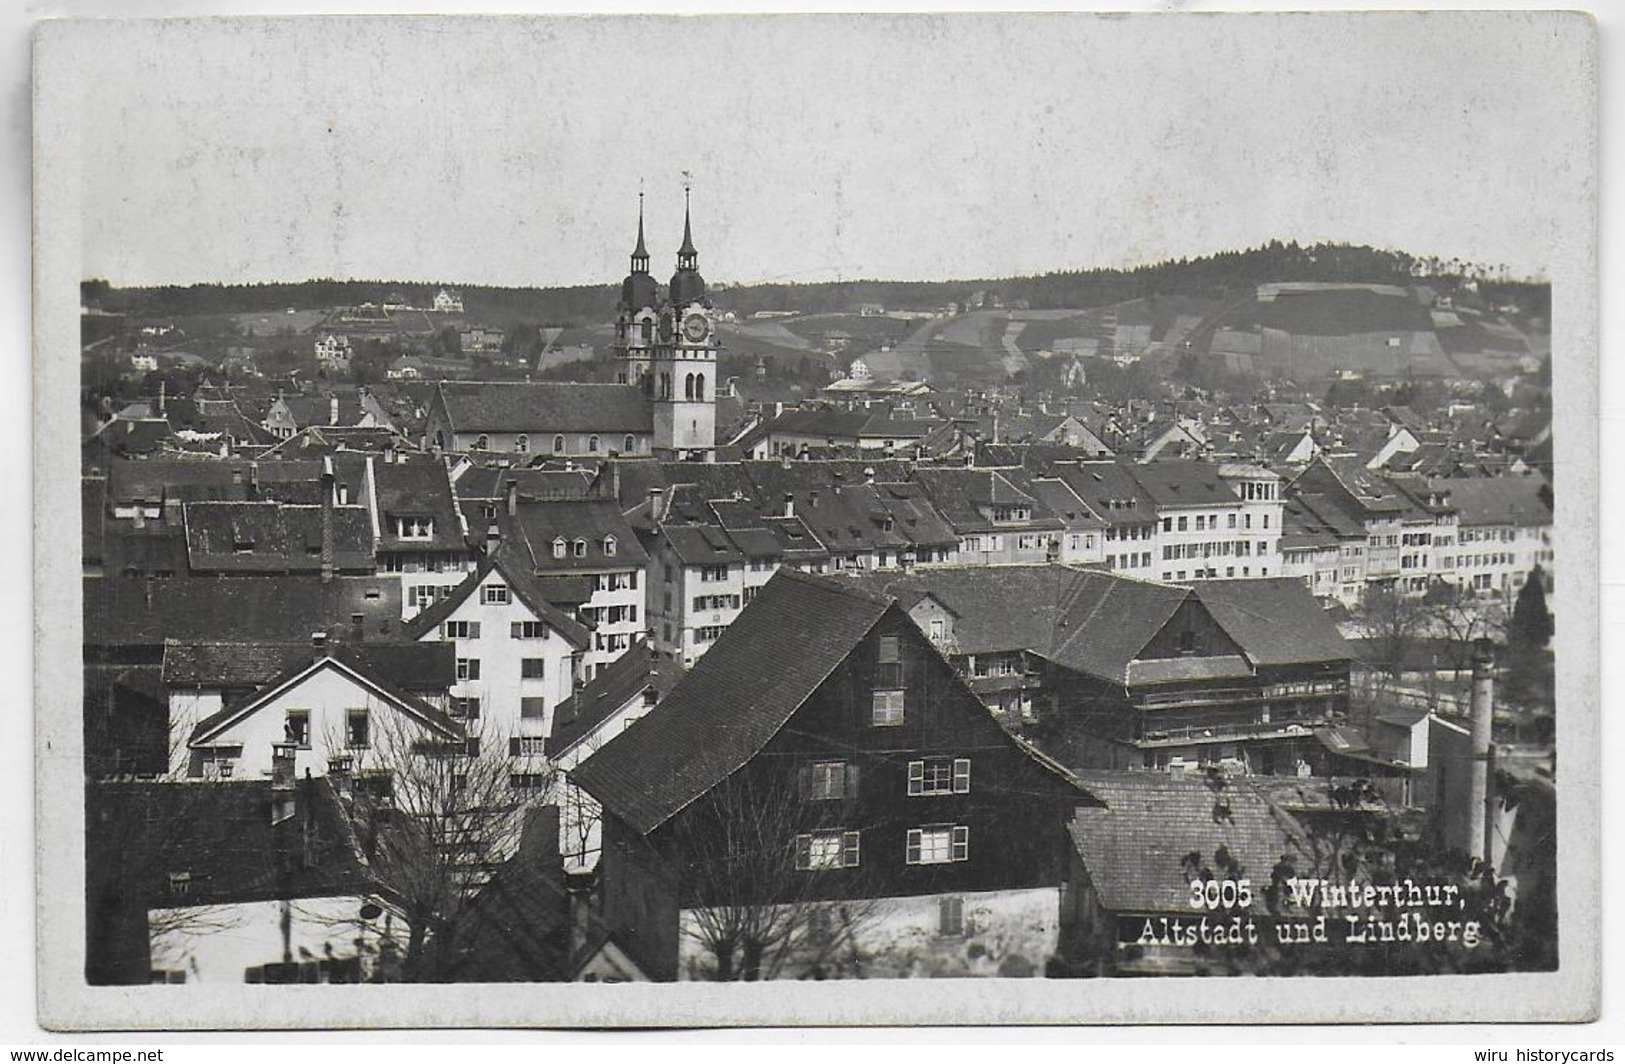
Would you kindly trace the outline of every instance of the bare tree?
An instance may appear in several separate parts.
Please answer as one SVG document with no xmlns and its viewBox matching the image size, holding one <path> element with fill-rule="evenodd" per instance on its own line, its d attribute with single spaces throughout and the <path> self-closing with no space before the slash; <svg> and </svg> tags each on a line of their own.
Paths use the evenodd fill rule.
<svg viewBox="0 0 1625 1064">
<path fill-rule="evenodd" d="M 473 900 L 494 871 L 517 852 L 527 817 L 544 805 L 559 781 L 555 769 L 516 777 L 504 736 L 488 735 L 465 742 L 430 741 L 404 721 L 384 721 L 363 745 L 350 744 L 352 761 L 331 766 L 349 781 L 344 805 L 390 916 L 406 926 L 401 975 L 407 981 L 442 981 L 455 977 L 457 941 L 466 940 L 469 921 L 481 918 Z"/>
<path fill-rule="evenodd" d="M 807 803 L 801 796 L 794 777 L 769 782 L 742 772 L 714 788 L 690 807 L 679 827 L 677 843 L 685 863 L 685 897 L 693 904 L 683 932 L 700 945 L 710 961 L 698 974 L 719 981 L 770 979 L 789 976 L 832 977 L 857 974 L 863 961 L 856 943 L 862 927 L 875 914 L 875 900 L 865 896 L 865 876 L 856 847 L 861 844 L 859 831 L 837 832 L 823 822 L 839 818 L 840 802 Z"/>
</svg>

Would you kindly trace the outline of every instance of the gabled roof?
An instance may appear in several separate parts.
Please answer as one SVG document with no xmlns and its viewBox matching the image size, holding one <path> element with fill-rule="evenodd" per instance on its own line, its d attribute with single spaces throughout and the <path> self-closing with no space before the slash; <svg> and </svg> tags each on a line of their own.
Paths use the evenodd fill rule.
<svg viewBox="0 0 1625 1064">
<path fill-rule="evenodd" d="M 258 688 L 272 681 L 290 667 L 309 660 L 313 650 L 311 642 L 234 642 L 165 640 L 161 682 L 169 688 Z M 455 648 L 453 644 L 377 643 L 348 646 L 358 659 L 366 662 L 382 677 L 408 691 L 443 694 L 455 680 Z"/>
<path fill-rule="evenodd" d="M 423 699 L 400 688 L 379 674 L 374 666 L 349 649 L 341 646 L 330 646 L 315 650 L 303 659 L 295 662 L 253 694 L 199 721 L 188 740 L 189 745 L 206 744 L 228 728 L 251 715 L 266 703 L 322 671 L 339 672 L 383 702 L 392 705 L 427 729 L 453 740 L 463 739 L 463 727 Z"/>
<path fill-rule="evenodd" d="M 1193 585 L 1194 594 L 1223 629 L 1240 645 L 1245 655 L 1256 667 L 1317 662 L 1345 662 L 1353 659 L 1352 647 L 1343 639 L 1336 626 L 1304 586 L 1300 578 L 1272 577 L 1268 578 L 1202 581 Z"/>
<path fill-rule="evenodd" d="M 454 551 L 466 547 L 455 494 L 443 459 L 436 457 L 403 457 L 397 461 L 373 461 L 372 472 L 380 525 L 380 549 Z M 397 535 L 396 519 L 414 517 L 432 519 L 432 533 L 429 539 L 404 540 Z"/>
<path fill-rule="evenodd" d="M 1208 507 L 1233 505 L 1239 501 L 1235 492 L 1221 476 L 1219 467 L 1209 463 L 1190 460 L 1175 460 L 1133 465 L 1127 470 L 1159 508 L 1198 506 Z"/>
<path fill-rule="evenodd" d="M 547 434 L 566 432 L 649 433 L 652 422 L 651 403 L 638 386 L 621 384 L 563 382 L 468 382 L 441 382 L 436 388 L 453 431 L 461 433 L 500 432 Z M 606 451 L 618 442 L 608 441 Z"/>
<path fill-rule="evenodd" d="M 1155 501 L 1128 471 L 1128 463 L 1116 460 L 1103 460 L 1054 465 L 1053 471 L 1092 511 L 1110 526 L 1141 525 L 1155 522 L 1157 514 Z"/>
<path fill-rule="evenodd" d="M 441 623 L 452 616 L 494 570 L 504 579 L 515 597 L 533 613 L 574 647 L 584 650 L 590 643 L 590 630 L 572 616 L 549 601 L 545 591 L 509 546 L 505 544 L 481 558 L 475 569 L 441 599 L 406 622 L 404 632 L 407 638 L 417 640 L 437 631 Z"/>
<path fill-rule="evenodd" d="M 763 588 L 739 620 L 726 631 L 653 712 L 609 742 L 571 772 L 571 778 L 632 829 L 647 835 L 756 756 L 894 604 L 888 599 L 781 569 Z"/>
<path fill-rule="evenodd" d="M 552 730 L 546 741 L 545 750 L 548 757 L 555 760 L 587 738 L 612 715 L 635 700 L 642 700 L 651 690 L 657 702 L 671 691 L 684 674 L 683 668 L 669 657 L 655 651 L 644 641 L 640 640 L 598 673 L 594 679 L 578 690 L 556 709 Z"/>
<path fill-rule="evenodd" d="M 1190 913 L 1190 875 L 1185 862 L 1189 854 L 1218 878 L 1226 876 L 1215 856 L 1222 848 L 1258 889 L 1268 884 L 1275 865 L 1285 856 L 1300 860 L 1307 851 L 1307 838 L 1295 819 L 1274 807 L 1244 780 L 1231 779 L 1217 792 L 1202 779 L 1178 777 L 1158 772 L 1111 772 L 1083 770 L 1075 773 L 1081 784 L 1105 803 L 1098 807 L 1079 806 L 1067 829 L 1103 908 L 1115 914 L 1149 914 Z"/>
</svg>

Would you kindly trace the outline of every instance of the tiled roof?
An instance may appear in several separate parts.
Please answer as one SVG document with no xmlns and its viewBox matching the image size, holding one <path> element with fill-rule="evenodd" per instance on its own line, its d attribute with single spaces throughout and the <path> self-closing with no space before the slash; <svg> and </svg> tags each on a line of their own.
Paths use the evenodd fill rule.
<svg viewBox="0 0 1625 1064">
<path fill-rule="evenodd" d="M 617 503 L 607 499 L 532 500 L 520 498 L 515 516 L 508 516 L 505 509 L 498 514 L 505 538 L 511 538 L 525 550 L 532 573 L 589 572 L 643 567 L 647 560 L 647 554 Z M 579 557 L 573 552 L 576 540 L 585 540 L 585 552 Z M 562 558 L 555 556 L 555 543 L 561 539 L 565 544 Z M 614 537 L 613 555 L 606 550 L 606 539 Z"/>
<path fill-rule="evenodd" d="M 324 516 L 321 506 L 258 502 L 195 502 L 185 504 L 185 524 L 189 564 L 193 572 L 253 572 L 284 573 L 320 571 Z M 352 572 L 370 570 L 374 565 L 370 516 L 362 505 L 333 506 L 331 510 L 333 558 L 336 569 Z"/>
<path fill-rule="evenodd" d="M 422 698 L 403 689 L 381 675 L 370 662 L 347 647 L 330 645 L 322 648 L 313 648 L 247 697 L 228 703 L 219 711 L 197 722 L 189 738 L 190 743 L 204 743 L 234 722 L 250 715 L 263 703 L 319 671 L 337 670 L 430 729 L 448 738 L 462 739 L 463 726 Z"/>
<path fill-rule="evenodd" d="M 1202 581 L 1193 585 L 1193 592 L 1219 624 L 1241 647 L 1245 655 L 1256 667 L 1315 662 L 1343 662 L 1353 659 L 1352 649 L 1345 641 L 1334 624 L 1298 578 L 1274 577 L 1270 578 Z"/>
<path fill-rule="evenodd" d="M 166 640 L 164 648 L 163 683 L 170 688 L 183 687 L 225 688 L 261 687 L 298 662 L 307 662 L 314 650 L 309 640 L 299 643 L 231 642 Z M 443 694 L 455 680 L 455 646 L 449 643 L 439 644 L 400 643 L 351 645 L 348 649 L 385 679 L 408 691 Z"/>
<path fill-rule="evenodd" d="M 1143 525 L 1156 521 L 1156 507 L 1152 498 L 1128 472 L 1126 462 L 1107 460 L 1055 465 L 1053 471 L 1094 513 L 1111 526 Z"/>
<path fill-rule="evenodd" d="M 647 433 L 653 423 L 650 402 L 636 386 L 620 384 L 545 382 L 441 382 L 437 388 L 454 431 L 461 433 L 496 432 L 525 432 L 535 434 L 566 432 Z"/>
<path fill-rule="evenodd" d="M 224 576 L 210 579 L 149 579 L 113 577 L 84 580 L 84 640 L 87 647 L 162 646 L 166 640 L 259 642 L 307 642 L 314 631 L 349 631 L 353 614 L 363 614 L 364 638 L 388 640 L 400 635 L 402 606 L 400 581 L 393 576 L 337 577 L 329 581 L 299 575 L 278 578 Z"/>
<path fill-rule="evenodd" d="M 1284 857 L 1291 857 L 1302 867 L 1307 841 L 1302 829 L 1291 816 L 1275 808 L 1244 780 L 1231 779 L 1217 792 L 1204 781 L 1151 772 L 1084 771 L 1075 773 L 1082 786 L 1102 800 L 1104 807 L 1078 807 L 1067 828 L 1103 908 L 1117 914 L 1191 914 L 1187 855 L 1195 855 L 1199 868 L 1210 869 L 1216 878 L 1226 877 L 1215 855 L 1224 850 L 1254 884 L 1255 905 L 1263 905 L 1258 895 L 1269 883 L 1273 868 Z"/>
<path fill-rule="evenodd" d="M 586 648 L 590 642 L 590 630 L 548 599 L 547 590 L 529 571 L 514 549 L 505 544 L 490 554 L 483 556 L 474 570 L 443 597 L 408 621 L 404 627 L 407 638 L 420 639 L 437 629 L 442 622 L 452 616 L 493 570 L 500 574 L 516 596 L 533 614 L 577 648 Z"/>
<path fill-rule="evenodd" d="M 123 896 L 140 900 L 143 908 L 183 904 L 189 906 L 369 894 L 378 888 L 370 881 L 347 816 L 327 777 L 297 781 L 294 793 L 295 816 L 280 824 L 272 824 L 273 787 L 270 780 L 226 780 L 203 785 L 164 783 L 105 782 L 94 784 L 86 795 L 88 874 L 92 882 L 114 882 Z M 171 873 L 187 875 L 185 895 L 171 893 Z"/>
<path fill-rule="evenodd" d="M 645 698 L 646 692 L 653 691 L 657 702 L 671 691 L 684 674 L 682 667 L 670 658 L 652 650 L 645 641 L 639 641 L 598 673 L 596 677 L 559 706 L 555 713 L 552 731 L 546 741 L 546 756 L 556 759 L 586 737 L 610 716 L 633 700 Z"/>
<path fill-rule="evenodd" d="M 1220 476 L 1218 467 L 1206 462 L 1183 460 L 1174 460 L 1132 465 L 1128 471 L 1159 507 L 1218 506 L 1233 505 L 1239 500 L 1235 492 Z"/>
<path fill-rule="evenodd" d="M 1064 526 L 1039 500 L 1021 490 L 1001 471 L 973 468 L 919 468 L 914 476 L 956 532 L 1061 530 Z M 995 524 L 982 514 L 981 507 L 1022 503 L 1030 505 L 1032 518 L 1017 525 Z"/>
<path fill-rule="evenodd" d="M 1539 498 L 1545 480 L 1536 476 L 1512 476 L 1440 479 L 1428 481 L 1435 491 L 1447 491 L 1458 515 L 1459 524 L 1465 526 L 1508 525 L 1521 526 L 1549 526 L 1552 522 L 1551 508 Z"/>
<path fill-rule="evenodd" d="M 663 701 L 634 727 L 614 738 L 571 772 L 571 778 L 635 831 L 647 834 L 757 755 L 893 604 L 889 600 L 782 569 L 772 577 L 738 621 L 731 625 Z"/>
<path fill-rule="evenodd" d="M 376 461 L 371 464 L 380 522 L 380 550 L 414 550 L 455 551 L 466 547 L 455 496 L 443 458 L 423 456 L 407 458 L 397 461 Z M 398 536 L 397 518 L 424 517 L 432 519 L 432 536 L 428 539 L 403 539 Z"/>
</svg>

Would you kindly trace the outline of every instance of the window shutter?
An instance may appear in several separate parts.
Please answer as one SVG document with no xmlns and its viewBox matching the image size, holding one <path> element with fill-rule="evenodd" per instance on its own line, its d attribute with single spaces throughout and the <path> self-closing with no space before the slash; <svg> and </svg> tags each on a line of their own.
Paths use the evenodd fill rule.
<svg viewBox="0 0 1625 1064">
<path fill-rule="evenodd" d="M 795 860 L 797 869 L 804 870 L 811 869 L 811 837 L 807 835 L 797 835 L 795 842 Z"/>
<path fill-rule="evenodd" d="M 479 747 L 480 741 L 478 736 L 474 737 L 467 737 L 465 741 L 466 745 L 466 755 L 472 758 L 479 756 Z"/>
<path fill-rule="evenodd" d="M 968 859 L 968 826 L 954 826 L 951 837 L 952 845 L 952 860 L 957 861 L 963 861 Z"/>
<path fill-rule="evenodd" d="M 442 621 L 439 625 L 439 634 L 441 639 L 444 640 L 447 638 L 447 623 Z"/>
<path fill-rule="evenodd" d="M 511 737 L 509 741 L 509 750 L 510 756 L 519 756 L 520 752 L 520 739 L 517 737 Z"/>
<path fill-rule="evenodd" d="M 481 635 L 481 622 L 477 621 L 469 622 L 468 628 L 469 634 L 469 638 L 474 639 L 479 639 Z"/>
<path fill-rule="evenodd" d="M 920 829 L 910 829 L 907 834 L 906 851 L 906 864 L 916 865 L 920 863 L 921 851 L 921 839 L 922 833 Z"/>
<path fill-rule="evenodd" d="M 961 758 L 953 760 L 952 791 L 957 794 L 970 792 L 970 759 Z"/>
<path fill-rule="evenodd" d="M 811 765 L 802 765 L 797 769 L 798 783 L 798 792 L 803 800 L 810 800 L 813 795 L 813 770 Z"/>
<path fill-rule="evenodd" d="M 858 796 L 859 774 L 859 767 L 855 764 L 847 763 L 845 773 L 845 785 L 843 798 L 854 799 Z"/>
<path fill-rule="evenodd" d="M 923 760 L 909 761 L 908 768 L 907 795 L 916 796 L 923 794 L 925 764 Z"/>
<path fill-rule="evenodd" d="M 842 842 L 843 853 L 842 858 L 843 867 L 857 867 L 860 862 L 860 831 L 848 831 L 843 833 Z"/>
<path fill-rule="evenodd" d="M 476 720 L 480 718 L 481 708 L 480 699 L 476 697 L 465 699 L 465 715 L 468 720 Z"/>
<path fill-rule="evenodd" d="M 515 621 L 511 623 L 511 638 L 516 639 L 522 638 L 522 626 L 521 622 Z"/>
<path fill-rule="evenodd" d="M 469 659 L 469 670 L 468 680 L 480 680 L 480 663 L 479 659 Z"/>
</svg>

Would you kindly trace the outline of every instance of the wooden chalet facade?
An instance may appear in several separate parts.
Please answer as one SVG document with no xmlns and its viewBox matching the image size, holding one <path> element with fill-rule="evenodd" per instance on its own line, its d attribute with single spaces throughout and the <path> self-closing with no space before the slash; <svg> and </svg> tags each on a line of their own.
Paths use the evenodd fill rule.
<svg viewBox="0 0 1625 1064">
<path fill-rule="evenodd" d="M 980 912 L 985 932 L 1015 894 L 1034 893 L 1019 903 L 1043 912 L 1035 955 L 1004 963 L 1031 975 L 1053 954 L 1067 844 L 1064 826 L 1076 806 L 1093 801 L 1052 764 L 1005 732 L 894 600 L 814 577 L 780 571 L 723 637 L 656 709 L 574 769 L 573 780 L 604 805 L 601 914 L 617 941 L 653 979 L 691 978 L 716 960 L 693 955 L 708 911 L 758 907 L 808 911 L 804 938 L 816 938 L 823 904 L 836 921 L 856 917 L 849 954 L 863 957 L 867 974 L 951 971 L 911 929 L 928 922 L 931 938 L 962 959 Z M 758 955 L 743 941 L 741 965 L 755 974 L 807 974 Z M 767 943 L 766 953 L 793 951 L 789 942 Z"/>
</svg>

